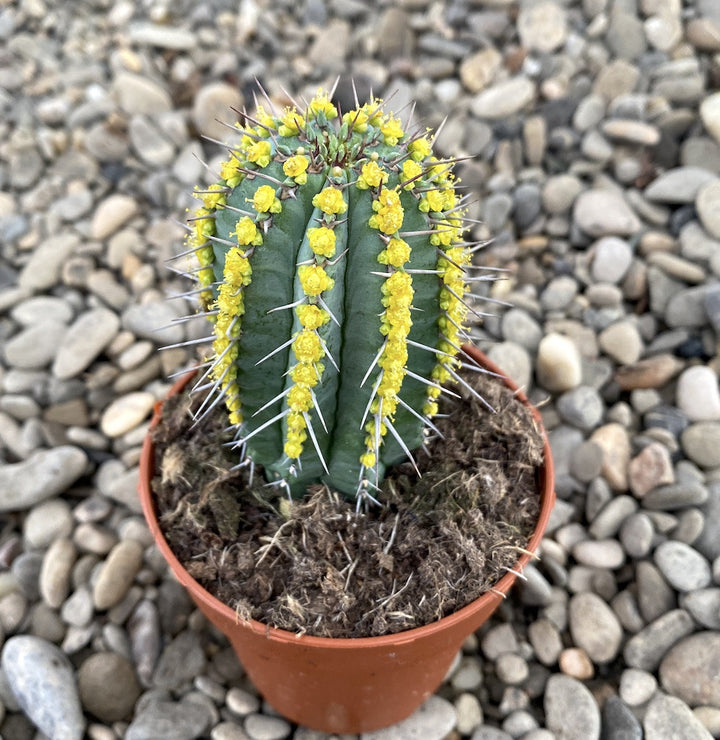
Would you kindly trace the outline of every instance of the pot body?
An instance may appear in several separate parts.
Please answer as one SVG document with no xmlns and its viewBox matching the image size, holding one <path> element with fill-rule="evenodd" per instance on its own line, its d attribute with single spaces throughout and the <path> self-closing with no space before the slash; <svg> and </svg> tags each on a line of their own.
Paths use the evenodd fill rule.
<svg viewBox="0 0 720 740">
<path fill-rule="evenodd" d="M 388 726 L 411 715 L 440 685 L 464 640 L 489 618 L 516 580 L 516 573 L 508 572 L 493 589 L 462 609 L 432 624 L 395 634 L 378 637 L 339 639 L 300 635 L 272 628 L 253 620 L 240 622 L 234 611 L 207 592 L 188 573 L 172 552 L 160 529 L 151 493 L 154 459 L 153 445 L 148 435 L 143 448 L 140 469 L 140 494 L 144 513 L 156 543 L 176 577 L 186 588 L 199 609 L 230 641 L 248 675 L 262 695 L 277 711 L 300 725 L 331 733 L 362 733 Z M 543 430 L 545 463 L 539 475 L 540 515 L 526 552 L 522 554 L 513 570 L 520 572 L 538 546 L 547 525 L 555 499 L 553 465 L 548 441 Z M 486 368 L 501 375 L 501 371 L 476 349 L 468 346 L 463 350 Z M 506 380 L 507 384 L 531 410 L 542 430 L 540 416 L 514 384 Z M 173 387 L 170 394 L 179 392 L 190 379 L 187 375 Z M 152 425 L 159 422 L 161 407 L 158 403 Z"/>
</svg>

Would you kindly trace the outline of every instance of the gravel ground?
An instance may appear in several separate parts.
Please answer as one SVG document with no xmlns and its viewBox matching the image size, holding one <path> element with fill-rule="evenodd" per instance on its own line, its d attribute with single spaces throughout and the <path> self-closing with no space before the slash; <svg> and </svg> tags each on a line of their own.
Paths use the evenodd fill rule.
<svg viewBox="0 0 720 740">
<path fill-rule="evenodd" d="M 190 350 L 155 348 L 198 336 L 205 327 L 171 322 L 193 309 L 183 298 L 165 299 L 188 288 L 164 263 L 182 248 L 182 219 L 192 185 L 210 176 L 223 151 L 201 135 L 223 138 L 227 106 L 251 105 L 255 77 L 282 104 L 287 91 L 307 96 L 341 76 L 338 98 L 351 100 L 347 74 L 401 108 L 414 98 L 420 119 L 433 127 L 449 116 L 437 143 L 441 153 L 473 157 L 460 166 L 462 180 L 476 195 L 474 237 L 493 239 L 479 259 L 511 269 L 511 279 L 493 286 L 493 297 L 513 304 L 475 330 L 480 343 L 542 406 L 555 455 L 559 501 L 538 563 L 488 626 L 467 640 L 446 682 L 411 720 L 365 740 L 666 738 L 720 738 L 720 92 L 720 2 L 713 0 L 408 0 L 375 8 L 360 0 L 243 0 L 239 2 L 0 0 L 0 642 L 4 643 L 0 681 L 0 733 L 4 739 L 112 739 L 317 740 L 324 735 L 290 725 L 261 702 L 226 643 L 190 605 L 151 545 L 136 497 L 138 456 L 153 402 L 165 395 L 168 375 L 194 362 Z"/>
</svg>

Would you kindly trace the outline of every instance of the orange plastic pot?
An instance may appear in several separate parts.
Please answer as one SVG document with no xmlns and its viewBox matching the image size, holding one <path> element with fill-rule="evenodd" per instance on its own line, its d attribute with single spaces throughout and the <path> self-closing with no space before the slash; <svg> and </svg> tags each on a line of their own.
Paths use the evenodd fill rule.
<svg viewBox="0 0 720 740">
<path fill-rule="evenodd" d="M 249 677 L 266 700 L 281 714 L 303 726 L 331 733 L 361 733 L 389 726 L 411 715 L 440 685 L 464 640 L 487 620 L 518 577 L 510 571 L 496 584 L 495 589 L 458 611 L 432 624 L 395 634 L 378 637 L 338 639 L 298 635 L 253 621 L 240 622 L 233 610 L 210 594 L 191 577 L 170 549 L 159 527 L 151 490 L 154 462 L 153 444 L 148 435 L 142 451 L 139 488 L 144 513 L 157 544 L 173 572 L 208 620 L 228 637 Z M 530 553 L 538 548 L 555 500 L 553 463 L 545 431 L 545 462 L 539 476 L 540 516 L 528 546 Z M 466 347 L 465 351 L 489 370 L 500 373 L 499 369 L 474 347 Z M 540 415 L 513 383 L 505 381 L 522 402 L 529 406 L 542 430 Z M 190 379 L 192 373 L 175 384 L 169 395 L 179 392 Z M 530 558 L 529 552 L 520 557 L 513 570 L 521 571 Z M 160 420 L 161 404 L 157 404 L 152 425 Z"/>
</svg>

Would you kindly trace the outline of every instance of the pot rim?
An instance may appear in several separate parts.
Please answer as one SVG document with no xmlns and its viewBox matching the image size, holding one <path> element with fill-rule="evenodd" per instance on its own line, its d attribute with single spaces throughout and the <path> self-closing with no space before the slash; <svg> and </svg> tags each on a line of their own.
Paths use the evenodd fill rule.
<svg viewBox="0 0 720 740">
<path fill-rule="evenodd" d="M 414 641 L 443 630 L 467 619 L 497 597 L 497 592 L 507 594 L 517 577 L 536 551 L 544 534 L 555 502 L 554 481 L 554 466 L 549 443 L 539 412 L 530 402 L 524 392 L 478 349 L 471 345 L 463 345 L 464 352 L 491 372 L 501 377 L 503 381 L 530 410 L 538 425 L 544 441 L 544 461 L 541 468 L 544 472 L 544 479 L 540 487 L 540 510 L 535 527 L 527 545 L 528 552 L 522 554 L 512 569 L 496 582 L 492 591 L 488 591 L 464 607 L 434 622 L 407 630 L 382 636 L 345 638 L 322 637 L 293 632 L 269 626 L 254 619 L 240 620 L 231 608 L 210 593 L 190 575 L 174 554 L 160 528 L 151 489 L 151 482 L 154 466 L 154 447 L 150 434 L 146 435 L 141 452 L 139 490 L 143 510 L 155 542 L 177 578 L 187 587 L 191 581 L 194 585 L 194 596 L 202 600 L 224 616 L 270 639 L 313 647 L 343 649 L 380 648 Z M 179 393 L 196 371 L 190 370 L 169 389 L 168 397 Z M 149 429 L 154 428 L 160 421 L 163 402 L 157 401 Z"/>
</svg>

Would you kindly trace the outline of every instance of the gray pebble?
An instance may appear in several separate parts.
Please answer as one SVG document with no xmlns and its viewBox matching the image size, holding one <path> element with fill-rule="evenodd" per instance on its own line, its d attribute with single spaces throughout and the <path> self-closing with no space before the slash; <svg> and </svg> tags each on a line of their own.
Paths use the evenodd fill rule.
<svg viewBox="0 0 720 740">
<path fill-rule="evenodd" d="M 597 390 L 589 386 L 582 385 L 565 393 L 558 398 L 556 406 L 559 414 L 566 422 L 584 431 L 590 431 L 601 423 L 605 411 L 603 402 Z"/>
<path fill-rule="evenodd" d="M 173 738 L 173 740 L 192 740 L 202 735 L 208 729 L 209 719 L 207 711 L 204 707 L 188 702 L 159 701 L 147 704 L 141 711 L 137 712 L 127 729 L 124 740 L 146 740 L 150 738 Z"/>
<path fill-rule="evenodd" d="M 2 654 L 2 666 L 13 694 L 23 711 L 36 725 L 43 732 L 54 740 L 82 740 L 85 728 L 85 721 L 78 696 L 73 667 L 67 657 L 53 644 L 34 636 L 20 635 L 6 641 Z"/>
<path fill-rule="evenodd" d="M 630 557 L 637 559 L 647 556 L 650 551 L 652 544 L 654 532 L 654 528 L 651 520 L 645 513 L 640 512 L 631 515 L 624 521 L 620 529 L 619 536 L 620 540 L 625 551 Z"/>
<path fill-rule="evenodd" d="M 431 696 L 408 718 L 388 728 L 360 734 L 361 740 L 411 740 L 419 737 L 429 740 L 442 740 L 454 729 L 456 722 L 455 708 L 450 702 L 438 696 Z"/>
<path fill-rule="evenodd" d="M 190 631 L 183 631 L 173 641 L 166 646 L 161 655 L 154 675 L 153 682 L 156 687 L 167 689 L 177 689 L 184 683 L 190 680 L 203 671 L 205 664 L 205 655 L 197 633 Z"/>
<path fill-rule="evenodd" d="M 711 740 L 712 736 L 683 701 L 677 697 L 658 694 L 649 704 L 643 720 L 644 736 L 646 740 L 675 740 L 679 738 L 686 740 Z"/>
<path fill-rule="evenodd" d="M 592 275 L 595 281 L 616 284 L 621 281 L 629 269 L 633 255 L 631 247 L 626 240 L 611 235 L 598 240 L 593 246 L 594 254 L 592 265 Z"/>
<path fill-rule="evenodd" d="M 607 663 L 613 660 L 620 650 L 623 636 L 623 630 L 616 616 L 603 599 L 591 592 L 575 594 L 569 602 L 569 625 L 574 644 L 583 649 L 594 663 Z"/>
<path fill-rule="evenodd" d="M 655 549 L 654 559 L 656 564 L 670 584 L 678 591 L 685 592 L 707 587 L 710 583 L 711 579 L 710 565 L 704 557 L 685 543 L 672 541 L 662 543 Z"/>
<path fill-rule="evenodd" d="M 628 706 L 617 696 L 609 696 L 604 705 L 602 715 L 602 738 L 615 738 L 625 740 L 643 740 L 643 732 L 640 723 Z"/>
<path fill-rule="evenodd" d="M 652 201 L 664 203 L 693 203 L 701 187 L 712 181 L 716 177 L 710 172 L 700 167 L 676 167 L 662 174 L 651 183 L 644 191 L 645 197 Z"/>
<path fill-rule="evenodd" d="M 665 613 L 628 640 L 624 647 L 623 654 L 628 666 L 648 671 L 654 671 L 670 648 L 680 640 L 693 632 L 696 627 L 692 618 L 685 610 L 677 609 Z"/>
<path fill-rule="evenodd" d="M 700 589 L 684 594 L 681 598 L 680 603 L 681 607 L 687 610 L 696 620 L 700 624 L 709 629 L 716 630 L 720 630 L 720 588 L 714 587 L 709 588 Z"/>
<path fill-rule="evenodd" d="M 112 311 L 102 308 L 98 308 L 83 314 L 75 321 L 64 336 L 63 343 L 56 355 L 52 368 L 53 375 L 61 379 L 67 379 L 75 377 L 88 367 L 99 354 L 103 351 L 116 335 L 120 324 L 119 318 Z"/>
<path fill-rule="evenodd" d="M 62 493 L 84 473 L 87 465 L 87 458 L 84 452 L 77 447 L 67 445 L 48 450 L 35 452 L 26 461 L 10 464 L 0 465 L 0 490 L 3 494 L 0 498 L 0 511 L 9 511 L 29 508 L 38 503 Z"/>
<path fill-rule="evenodd" d="M 634 668 L 628 668 L 623 671 L 620 679 L 619 694 L 623 701 L 628 705 L 632 707 L 640 706 L 649 701 L 656 691 L 658 686 L 656 678 L 652 673 L 642 670 Z"/>
<path fill-rule="evenodd" d="M 560 738 L 583 738 L 589 740 L 597 740 L 600 736 L 600 711 L 590 691 L 579 680 L 560 674 L 553 674 L 548 680 L 544 696 L 544 705 L 547 728 L 556 734 Z"/>
</svg>

